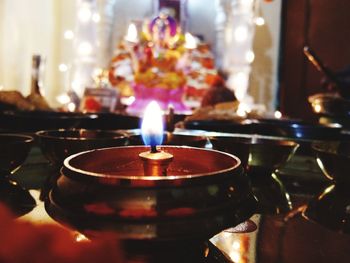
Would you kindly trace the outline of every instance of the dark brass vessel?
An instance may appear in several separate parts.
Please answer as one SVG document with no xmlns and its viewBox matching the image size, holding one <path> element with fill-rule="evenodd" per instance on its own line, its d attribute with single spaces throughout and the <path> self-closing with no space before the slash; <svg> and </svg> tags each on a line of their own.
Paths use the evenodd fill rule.
<svg viewBox="0 0 350 263">
<path fill-rule="evenodd" d="M 281 138 L 269 139 L 254 135 L 245 137 L 239 136 L 218 136 L 210 138 L 213 148 L 233 154 L 237 156 L 241 159 L 249 178 L 251 180 L 253 191 L 258 200 L 258 210 L 263 213 L 282 213 L 292 209 L 292 205 L 289 196 L 276 171 L 277 169 L 282 167 L 291 157 L 295 152 L 298 147 L 298 143 Z"/>
<path fill-rule="evenodd" d="M 350 162 L 350 141 L 331 141 L 327 142 L 318 142 L 313 144 L 312 146 L 315 152 L 317 162 L 323 173 L 330 181 L 330 185 L 318 196 L 312 199 L 306 208 L 303 212 L 304 217 L 310 220 L 318 223 L 330 229 L 340 232 L 350 234 L 350 195 L 349 191 L 350 183 L 350 176 L 349 172 Z"/>
<path fill-rule="evenodd" d="M 167 170 L 167 176 L 144 176 L 143 162 L 139 157 L 140 153 L 149 150 L 147 146 L 129 146 L 94 150 L 76 154 L 66 159 L 59 178 L 46 202 L 46 209 L 53 218 L 63 223 L 68 224 L 88 235 L 93 237 L 107 231 L 116 232 L 122 239 L 131 240 L 162 240 L 207 239 L 225 229 L 233 226 L 249 218 L 255 210 L 255 199 L 251 193 L 247 177 L 244 173 L 239 159 L 235 156 L 217 151 L 183 146 L 161 146 L 159 150 L 171 153 L 174 157 Z"/>
</svg>

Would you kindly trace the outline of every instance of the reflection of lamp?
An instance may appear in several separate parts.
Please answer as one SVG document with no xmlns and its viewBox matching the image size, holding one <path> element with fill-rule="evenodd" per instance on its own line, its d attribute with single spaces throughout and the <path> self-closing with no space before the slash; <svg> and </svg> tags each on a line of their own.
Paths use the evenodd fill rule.
<svg viewBox="0 0 350 263">
<path fill-rule="evenodd" d="M 92 82 L 91 75 L 94 69 L 96 61 L 96 41 L 97 37 L 96 32 L 96 22 L 92 18 L 95 13 L 96 8 L 96 0 L 76 0 L 77 4 L 77 10 L 76 17 L 77 15 L 75 33 L 69 33 L 65 32 L 65 36 L 68 40 L 74 37 L 74 47 L 75 51 L 74 62 L 72 66 L 72 72 L 70 73 L 72 77 L 71 82 L 71 88 L 79 97 L 83 96 L 85 88 L 93 83 Z"/>
<path fill-rule="evenodd" d="M 245 117 L 251 110 L 264 111 L 265 107 L 262 105 L 256 105 L 252 96 L 250 96 L 248 91 L 249 85 L 249 80 L 251 69 L 251 64 L 255 58 L 253 50 L 253 39 L 255 31 L 255 25 L 264 25 L 264 19 L 259 15 L 260 7 L 260 0 L 232 0 L 224 1 L 217 1 L 217 11 L 216 26 L 218 42 L 217 43 L 217 51 L 219 64 L 223 71 L 228 73 L 228 77 L 227 86 L 233 90 L 238 100 L 241 104 L 238 114 Z"/>
</svg>

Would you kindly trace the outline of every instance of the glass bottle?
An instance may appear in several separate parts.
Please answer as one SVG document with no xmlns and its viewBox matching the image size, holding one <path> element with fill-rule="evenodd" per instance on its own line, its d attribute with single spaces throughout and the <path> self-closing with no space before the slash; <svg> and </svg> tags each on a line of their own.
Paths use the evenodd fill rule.
<svg viewBox="0 0 350 263">
<path fill-rule="evenodd" d="M 41 90 L 41 86 L 42 86 L 40 82 L 41 78 L 41 71 L 40 73 L 41 68 L 40 67 L 42 63 L 42 58 L 40 55 L 34 54 L 32 57 L 32 64 L 31 85 L 31 89 L 30 94 L 27 98 L 28 101 L 33 105 L 34 105 L 35 110 L 46 111 L 50 111 L 52 110 L 45 98 L 43 96 Z"/>
<path fill-rule="evenodd" d="M 37 94 L 41 96 L 40 85 L 39 85 L 40 67 L 41 61 L 42 59 L 40 55 L 35 54 L 32 56 L 32 60 L 31 85 L 31 89 L 30 93 L 33 94 Z"/>
</svg>

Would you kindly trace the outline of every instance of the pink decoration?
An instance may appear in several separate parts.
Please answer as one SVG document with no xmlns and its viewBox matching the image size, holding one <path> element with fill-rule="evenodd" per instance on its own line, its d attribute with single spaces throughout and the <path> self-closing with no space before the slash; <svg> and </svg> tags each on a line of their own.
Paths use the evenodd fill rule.
<svg viewBox="0 0 350 263">
<path fill-rule="evenodd" d="M 133 85 L 135 100 L 127 109 L 128 113 L 138 114 L 142 114 L 147 105 L 153 100 L 157 101 L 159 105 L 162 110 L 167 111 L 170 105 L 173 107 L 176 113 L 182 114 L 186 114 L 190 112 L 190 110 L 182 101 L 185 90 L 183 86 L 176 89 L 169 89 L 158 87 L 147 87 L 141 84 L 135 84 Z"/>
</svg>

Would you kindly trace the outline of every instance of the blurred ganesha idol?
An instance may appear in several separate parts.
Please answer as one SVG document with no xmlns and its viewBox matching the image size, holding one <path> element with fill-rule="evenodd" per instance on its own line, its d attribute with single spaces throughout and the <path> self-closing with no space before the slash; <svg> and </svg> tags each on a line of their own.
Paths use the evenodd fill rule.
<svg viewBox="0 0 350 263">
<path fill-rule="evenodd" d="M 162 11 L 158 16 L 150 21 L 144 21 L 141 32 L 133 33 L 131 38 L 130 29 L 128 34 L 118 46 L 116 54 L 112 61 L 109 73 L 109 79 L 112 84 L 121 91 L 123 97 L 135 96 L 135 101 L 126 109 L 130 113 L 141 114 L 150 101 L 155 100 L 158 102 L 162 110 L 167 110 L 169 106 L 173 107 L 176 113 L 188 113 L 190 109 L 186 106 L 185 101 L 192 100 L 200 101 L 205 91 L 209 88 L 212 82 L 207 81 L 218 74 L 214 66 L 214 58 L 208 46 L 192 36 L 193 45 L 188 44 L 190 33 L 183 34 L 175 19 L 166 13 Z M 132 28 L 136 28 L 135 24 Z"/>
<path fill-rule="evenodd" d="M 170 44 L 169 43 L 171 40 L 175 42 L 176 41 L 176 37 L 178 37 L 178 29 L 177 25 L 176 20 L 172 17 L 165 11 L 161 11 L 159 15 L 160 16 L 158 16 L 152 20 L 148 27 L 148 32 L 146 33 L 146 37 L 147 37 L 149 41 L 153 41 L 155 44 L 159 44 L 162 46 L 166 47 Z M 173 38 L 175 39 L 170 39 Z"/>
</svg>

